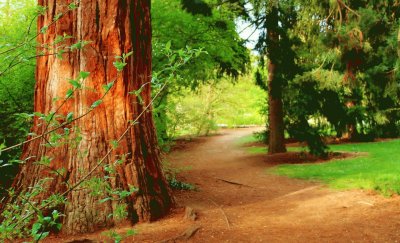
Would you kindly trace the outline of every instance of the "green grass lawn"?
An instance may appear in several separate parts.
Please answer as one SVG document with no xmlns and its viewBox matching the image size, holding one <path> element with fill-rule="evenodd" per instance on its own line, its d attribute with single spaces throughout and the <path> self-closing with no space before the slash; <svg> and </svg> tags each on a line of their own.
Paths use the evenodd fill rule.
<svg viewBox="0 0 400 243">
<path fill-rule="evenodd" d="M 334 188 L 343 189 L 368 189 L 375 190 L 385 195 L 400 194 L 400 140 L 393 140 L 383 142 L 334 145 L 330 146 L 331 151 L 366 152 L 369 154 L 357 157 L 315 164 L 280 165 L 268 171 L 290 177 L 311 180 L 320 181 L 325 183 Z M 262 147 L 248 147 L 249 153 L 266 153 L 266 149 Z M 290 151 L 297 150 L 298 152 L 302 148 L 289 148 Z"/>
<path fill-rule="evenodd" d="M 330 162 L 317 164 L 289 165 L 281 165 L 271 170 L 276 173 L 290 177 L 311 180 L 317 180 L 325 183 L 334 188 L 343 188 L 348 189 L 352 188 L 363 189 L 370 189 L 375 190 L 385 195 L 390 195 L 394 193 L 400 194 L 400 155 L 399 151 L 400 145 L 400 140 L 394 140 L 390 141 L 371 143 L 347 144 L 330 146 L 332 151 L 366 152 L 369 155 L 341 160 L 335 160 Z"/>
<path fill-rule="evenodd" d="M 267 153 L 267 145 L 263 146 L 265 147 L 252 146 L 254 147 L 247 147 L 247 151 L 252 154 L 263 154 Z M 298 152 L 307 151 L 307 149 L 302 147 L 287 147 L 287 151 L 290 152 Z"/>
<path fill-rule="evenodd" d="M 237 145 L 244 145 L 249 144 L 254 142 L 258 142 L 258 140 L 255 135 L 251 134 L 251 135 L 242 136 L 237 139 L 236 142 Z"/>
</svg>

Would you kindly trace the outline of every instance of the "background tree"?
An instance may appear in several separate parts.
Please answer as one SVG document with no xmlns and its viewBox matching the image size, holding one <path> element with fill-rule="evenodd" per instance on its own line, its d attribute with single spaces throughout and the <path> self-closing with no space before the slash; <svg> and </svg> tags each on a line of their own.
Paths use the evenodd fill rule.
<svg viewBox="0 0 400 243">
<path fill-rule="evenodd" d="M 293 27 L 296 22 L 297 15 L 293 1 L 270 1 L 256 0 L 251 2 L 251 6 L 244 5 L 244 10 L 248 12 L 244 16 L 260 33 L 256 48 L 259 52 L 260 58 L 259 64 L 260 68 L 257 73 L 256 80 L 259 85 L 268 91 L 268 123 L 267 127 L 268 135 L 268 150 L 269 154 L 286 152 L 285 143 L 285 131 L 284 116 L 283 91 L 289 82 L 299 71 L 295 63 L 296 56 L 292 49 L 293 39 L 289 36 L 289 32 Z M 268 64 L 267 77 L 264 73 L 264 67 L 267 61 Z"/>
<path fill-rule="evenodd" d="M 319 97 L 310 97 L 310 99 L 321 102 L 313 116 L 325 117 L 330 125 L 334 127 L 336 137 L 341 137 L 345 135 L 354 140 L 370 140 L 376 137 L 387 136 L 397 136 L 398 128 L 395 124 L 398 114 L 398 88 L 395 84 L 398 78 L 396 68 L 398 61 L 396 54 L 396 37 L 398 25 L 397 19 L 399 7 L 397 2 L 383 2 L 379 4 L 355 1 L 333 1 L 329 3 L 319 2 L 299 6 L 299 21 L 293 33 L 300 36 L 302 43 L 296 51 L 303 57 L 302 64 L 306 72 L 298 84 L 313 84 L 313 90 L 318 92 L 323 91 Z M 304 105 L 301 109 L 306 110 L 313 106 Z M 307 90 L 304 86 L 296 88 Z M 315 21 L 310 21 L 311 17 Z"/>
</svg>

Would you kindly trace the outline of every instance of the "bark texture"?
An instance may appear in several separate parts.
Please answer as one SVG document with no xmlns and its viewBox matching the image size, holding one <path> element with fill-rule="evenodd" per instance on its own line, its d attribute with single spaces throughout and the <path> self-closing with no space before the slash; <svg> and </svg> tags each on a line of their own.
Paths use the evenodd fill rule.
<svg viewBox="0 0 400 243">
<path fill-rule="evenodd" d="M 102 86 L 112 81 L 117 77 L 115 84 L 100 106 L 86 116 L 69 126 L 74 136 L 81 137 L 73 143 L 68 143 L 59 147 L 43 146 L 47 141 L 42 138 L 26 145 L 23 150 L 22 159 L 28 159 L 26 164 L 22 167 L 14 182 L 14 188 L 19 192 L 26 190 L 42 178 L 52 176 L 53 180 L 46 185 L 49 194 L 39 196 L 43 199 L 53 193 L 62 193 L 68 189 L 66 183 L 73 185 L 95 166 L 111 147 L 110 141 L 118 139 L 128 127 L 129 121 L 134 120 L 151 100 L 150 85 L 146 85 L 142 93 L 143 105 L 130 92 L 151 81 L 151 41 L 150 0 L 82 0 L 78 9 L 69 12 L 55 24 L 50 26 L 46 33 L 38 36 L 39 44 L 53 43 L 57 35 L 67 34 L 73 36 L 69 44 L 75 43 L 80 40 L 91 41 L 87 46 L 80 50 L 64 54 L 62 61 L 51 55 L 38 58 L 37 65 L 34 110 L 46 114 L 57 111 L 61 116 L 72 112 L 77 116 L 84 113 L 95 101 L 100 99 L 103 93 Z M 160 167 L 160 155 L 158 150 L 151 110 L 140 117 L 139 124 L 134 126 L 122 140 L 116 150 L 104 162 L 111 164 L 125 155 L 124 163 L 117 168 L 117 173 L 107 182 L 114 188 L 129 189 L 129 184 L 136 187 L 140 190 L 125 200 L 129 210 L 129 219 L 133 222 L 154 220 L 166 214 L 174 202 Z M 109 227 L 115 223 L 113 217 L 108 217 L 116 208 L 115 202 L 98 203 L 99 197 L 90 193 L 89 189 L 84 187 L 67 194 L 68 203 L 61 209 L 65 215 L 63 219 L 63 232 L 70 234 L 91 232 L 104 227 Z M 39 4 L 48 7 L 47 14 L 38 18 L 38 28 L 49 25 L 57 14 L 66 10 L 71 0 L 39 0 Z M 88 87 L 75 93 L 74 98 L 62 105 L 63 100 L 53 101 L 58 97 L 64 97 L 72 87 L 68 80 L 77 77 L 80 71 L 90 72 L 90 76 L 84 80 L 83 86 Z M 134 52 L 123 72 L 119 76 L 113 64 L 115 57 L 130 51 Z M 49 169 L 34 163 L 44 156 L 52 158 L 50 165 L 52 169 L 65 168 L 66 172 L 62 176 L 50 174 Z M 42 120 L 35 118 L 32 132 L 39 134 L 44 133 L 46 126 Z M 108 173 L 101 168 L 92 175 L 101 178 Z M 61 128 L 58 133 L 65 132 Z"/>
<path fill-rule="evenodd" d="M 267 44 L 269 64 L 268 67 L 268 102 L 269 112 L 268 116 L 269 128 L 269 134 L 268 153 L 270 154 L 286 152 L 284 137 L 283 105 L 282 98 L 282 81 L 277 74 L 277 68 L 279 57 L 279 53 L 280 44 L 279 46 L 278 21 L 278 7 L 273 7 L 267 14 Z M 280 65 L 284 65 L 281 62 Z"/>
<path fill-rule="evenodd" d="M 269 93 L 269 112 L 268 116 L 269 126 L 269 132 L 268 153 L 270 154 L 286 152 L 285 142 L 284 137 L 284 132 L 283 109 L 283 104 L 281 96 L 282 92 L 281 88 L 274 87 L 273 82 L 274 82 L 275 68 L 275 64 L 270 61 L 268 66 L 269 76 L 269 80 L 268 84 L 269 90 L 268 95 Z M 279 92 L 280 96 L 276 94 Z"/>
</svg>

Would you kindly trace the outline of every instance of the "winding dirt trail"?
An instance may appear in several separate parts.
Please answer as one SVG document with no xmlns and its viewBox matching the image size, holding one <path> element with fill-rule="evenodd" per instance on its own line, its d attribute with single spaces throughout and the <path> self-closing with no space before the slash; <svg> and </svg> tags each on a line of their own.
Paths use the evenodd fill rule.
<svg viewBox="0 0 400 243">
<path fill-rule="evenodd" d="M 328 242 L 395 242 L 400 240 L 400 197 L 386 198 L 374 193 L 357 190 L 347 191 L 340 191 L 329 189 L 320 184 L 273 175 L 267 172 L 268 167 L 272 167 L 271 158 L 268 163 L 266 156 L 249 154 L 237 145 L 238 138 L 252 133 L 254 129 L 223 130 L 222 135 L 198 139 L 194 142 L 169 154 L 167 159 L 176 167 L 190 166 L 190 169 L 181 172 L 179 178 L 196 185 L 198 191 L 184 191 L 175 193 L 177 204 L 182 207 L 189 206 L 198 212 L 198 219 L 194 221 L 184 219 L 184 209 L 178 209 L 169 217 L 154 223 L 137 225 L 138 235 L 126 240 L 126 242 L 175 242 L 174 240 L 164 241 L 176 237 L 189 228 L 196 226 L 201 228 L 188 240 L 176 240 L 176 242 Z M 121 232 L 128 228 L 120 228 Z"/>
</svg>

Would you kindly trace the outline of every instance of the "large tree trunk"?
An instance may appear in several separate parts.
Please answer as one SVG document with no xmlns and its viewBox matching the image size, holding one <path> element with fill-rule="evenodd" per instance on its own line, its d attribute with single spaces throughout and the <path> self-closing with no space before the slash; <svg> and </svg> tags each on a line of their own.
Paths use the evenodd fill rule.
<svg viewBox="0 0 400 243">
<path fill-rule="evenodd" d="M 269 64 L 268 67 L 268 99 L 269 113 L 268 117 L 269 127 L 269 136 L 268 153 L 270 154 L 286 152 L 284 137 L 283 105 L 282 98 L 282 80 L 277 77 L 277 64 L 279 49 L 279 35 L 277 31 L 278 27 L 278 11 L 277 7 L 273 7 L 267 14 L 267 43 Z"/>
<path fill-rule="evenodd" d="M 75 38 L 70 40 L 70 45 L 80 40 L 92 41 L 84 49 L 64 54 L 62 61 L 51 55 L 38 58 L 37 65 L 34 111 L 46 114 L 57 111 L 64 116 L 73 111 L 75 117 L 86 112 L 95 101 L 100 99 L 103 93 L 102 86 L 117 78 L 114 86 L 104 99 L 103 103 L 92 112 L 70 125 L 73 136 L 81 137 L 73 142 L 57 147 L 43 146 L 49 138 L 37 140 L 26 145 L 23 150 L 22 159 L 27 159 L 27 163 L 23 165 L 13 185 L 18 193 L 28 190 L 42 178 L 52 176 L 53 180 L 46 184 L 47 193 L 39 196 L 38 201 L 52 194 L 61 193 L 67 190 L 66 183 L 73 185 L 83 178 L 112 147 L 110 142 L 119 138 L 129 126 L 130 121 L 134 120 L 151 100 L 150 85 L 146 85 L 142 93 L 143 105 L 130 92 L 151 81 L 151 43 L 150 0 L 83 0 L 77 10 L 71 11 L 49 28 L 45 34 L 41 34 L 37 39 L 40 44 L 53 43 L 57 35 L 69 34 Z M 122 165 L 117 167 L 117 173 L 107 180 L 111 187 L 129 190 L 130 185 L 140 189 L 125 200 L 129 213 L 129 219 L 133 222 L 154 220 L 166 214 L 174 202 L 160 167 L 160 159 L 151 111 L 145 113 L 139 120 L 139 124 L 132 127 L 113 152 L 107 158 L 104 164 L 112 164 L 119 158 L 126 156 Z M 63 231 L 70 234 L 89 232 L 115 224 L 113 217 L 108 217 L 116 208 L 115 202 L 98 203 L 106 195 L 97 196 L 90 193 L 90 189 L 83 187 L 67 194 L 68 203 L 61 209 L 65 215 L 63 219 Z M 48 7 L 47 14 L 39 17 L 38 24 L 39 29 L 50 24 L 58 13 L 64 12 L 71 0 L 39 0 L 39 4 Z M 63 99 L 54 102 L 55 97 L 65 97 L 67 90 L 73 88 L 67 79 L 78 77 L 80 71 L 88 71 L 91 75 L 82 82 L 86 88 L 80 90 L 62 106 Z M 120 75 L 113 65 L 114 57 L 131 51 L 135 53 L 128 59 L 128 63 Z M 34 164 L 45 156 L 51 158 L 50 168 L 54 169 L 65 168 L 66 173 L 55 176 L 44 166 Z M 35 118 L 32 132 L 42 134 L 46 128 L 42 120 Z M 108 174 L 101 166 L 92 177 L 103 177 Z M 57 133 L 64 133 L 61 128 Z"/>
</svg>

